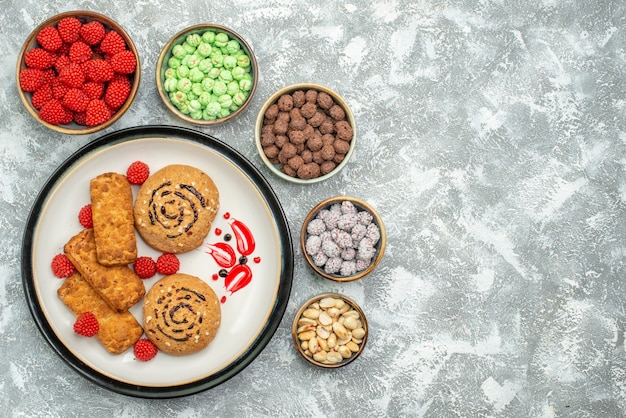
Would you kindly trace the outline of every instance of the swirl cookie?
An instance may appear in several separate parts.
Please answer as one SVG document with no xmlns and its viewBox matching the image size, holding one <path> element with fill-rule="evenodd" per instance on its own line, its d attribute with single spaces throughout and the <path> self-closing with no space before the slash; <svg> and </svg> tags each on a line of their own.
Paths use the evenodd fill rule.
<svg viewBox="0 0 626 418">
<path fill-rule="evenodd" d="M 148 245 L 162 252 L 175 253 L 182 253 L 187 252 L 200 246 L 208 234 L 219 207 L 219 192 L 213 181 L 207 174 L 196 168 L 185 165 L 169 165 L 151 175 L 141 187 L 135 200 L 134 211 L 135 227 L 140 235 Z"/>
<path fill-rule="evenodd" d="M 144 299 L 143 312 L 144 329 L 147 336 L 160 350 L 166 353 L 179 356 L 195 353 L 207 347 L 215 337 L 221 322 L 221 312 L 220 303 L 217 296 L 210 286 L 200 279 L 194 276 L 178 273 L 163 278 L 154 284 Z"/>
</svg>

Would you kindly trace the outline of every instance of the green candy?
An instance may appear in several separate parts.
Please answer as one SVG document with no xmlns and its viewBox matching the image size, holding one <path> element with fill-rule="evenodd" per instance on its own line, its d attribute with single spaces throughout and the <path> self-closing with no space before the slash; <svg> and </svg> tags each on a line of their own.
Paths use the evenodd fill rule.
<svg viewBox="0 0 626 418">
<path fill-rule="evenodd" d="M 166 79 L 163 84 L 163 87 L 166 92 L 171 92 L 176 91 L 177 87 L 178 80 L 175 78 L 166 78 Z"/>
<path fill-rule="evenodd" d="M 217 119 L 216 115 L 211 115 L 209 114 L 207 109 L 205 108 L 203 111 L 202 116 L 203 120 L 205 120 L 209 121 Z"/>
<path fill-rule="evenodd" d="M 246 69 L 250 67 L 250 58 L 246 55 L 239 55 L 237 58 L 237 64 L 238 66 L 243 68 Z"/>
<path fill-rule="evenodd" d="M 240 49 L 240 45 L 238 41 L 233 39 L 233 40 L 228 41 L 228 42 L 226 45 L 226 49 L 230 55 L 237 53 Z"/>
<path fill-rule="evenodd" d="M 230 71 L 226 70 L 222 70 L 220 73 L 219 78 L 226 83 L 227 83 L 233 80 L 233 77 Z"/>
<path fill-rule="evenodd" d="M 228 34 L 224 33 L 219 33 L 215 35 L 215 40 L 214 44 L 218 47 L 221 48 L 226 46 L 229 40 Z"/>
<path fill-rule="evenodd" d="M 214 116 L 218 116 L 221 110 L 221 106 L 219 102 L 211 102 L 207 105 L 206 109 L 209 115 Z"/>
<path fill-rule="evenodd" d="M 195 82 L 192 84 L 192 88 L 191 91 L 194 95 L 199 97 L 199 96 L 205 92 L 205 91 L 201 83 L 199 82 Z"/>
<path fill-rule="evenodd" d="M 213 87 L 213 93 L 218 96 L 220 96 L 226 93 L 227 89 L 227 84 L 222 81 L 216 81 Z"/>
<path fill-rule="evenodd" d="M 172 55 L 177 58 L 180 59 L 182 59 L 187 53 L 183 47 L 182 45 L 175 45 L 172 49 Z"/>
<path fill-rule="evenodd" d="M 173 78 L 177 78 L 176 72 L 175 69 L 171 68 L 167 68 L 165 72 L 164 71 L 164 75 L 166 79 Z"/>
<path fill-rule="evenodd" d="M 239 81 L 239 86 L 242 91 L 249 92 L 252 88 L 252 81 L 246 78 L 244 78 Z"/>
<path fill-rule="evenodd" d="M 198 46 L 195 52 L 204 58 L 209 56 L 212 50 L 212 48 L 210 44 L 205 42 L 201 42 Z"/>
<path fill-rule="evenodd" d="M 189 67 L 185 66 L 186 65 L 182 65 L 176 69 L 176 72 L 177 76 L 179 79 L 187 77 L 189 74 Z"/>
<path fill-rule="evenodd" d="M 226 55 L 223 60 L 223 65 L 225 69 L 230 70 L 234 69 L 237 65 L 237 59 L 234 57 L 230 55 Z"/>
<path fill-rule="evenodd" d="M 189 110 L 188 105 L 185 101 L 178 106 L 177 107 L 180 112 L 186 115 L 189 114 Z"/>
<path fill-rule="evenodd" d="M 211 93 L 215 84 L 215 80 L 211 78 L 207 77 L 202 80 L 201 84 L 204 90 L 205 91 Z"/>
<path fill-rule="evenodd" d="M 224 108 L 230 108 L 230 107 L 232 104 L 232 98 L 231 96 L 227 94 L 224 94 L 219 96 L 218 101 L 219 102 L 221 107 Z"/>
<path fill-rule="evenodd" d="M 189 101 L 188 105 L 190 112 L 197 111 L 202 109 L 202 105 L 201 104 L 197 99 L 194 99 Z"/>
<path fill-rule="evenodd" d="M 221 69 L 214 67 L 212 68 L 211 68 L 207 74 L 208 77 L 212 79 L 216 79 L 219 77 Z"/>
<path fill-rule="evenodd" d="M 213 69 L 213 65 L 210 59 L 204 58 L 206 59 L 202 59 L 198 64 L 198 69 L 200 69 L 203 73 L 207 74 L 212 67 Z"/>
<path fill-rule="evenodd" d="M 221 108 L 220 113 L 219 111 L 219 116 L 220 118 L 224 118 L 230 115 L 231 112 L 230 111 L 228 108 Z"/>
<path fill-rule="evenodd" d="M 231 72 L 233 79 L 238 81 L 244 78 L 246 71 L 242 68 L 238 66 L 231 70 Z"/>
<path fill-rule="evenodd" d="M 236 95 L 239 91 L 239 83 L 236 81 L 232 81 L 228 83 L 227 86 L 226 94 L 230 95 L 232 97 Z"/>
<path fill-rule="evenodd" d="M 191 46 L 195 48 L 199 45 L 201 41 L 201 37 L 199 34 L 193 33 L 194 34 L 189 34 L 186 38 L 186 42 Z"/>
<path fill-rule="evenodd" d="M 209 31 L 205 31 L 202 36 L 202 41 L 206 42 L 206 43 L 210 44 L 214 43 L 216 35 L 215 32 L 208 30 Z"/>
<path fill-rule="evenodd" d="M 193 82 L 199 83 L 200 82 L 204 79 L 205 75 L 200 69 L 193 67 L 195 68 L 190 69 L 188 78 Z"/>
<path fill-rule="evenodd" d="M 245 102 L 247 98 L 247 94 L 243 92 L 240 91 L 233 95 L 233 104 L 240 106 Z"/>
<path fill-rule="evenodd" d="M 197 47 L 193 46 L 187 42 L 185 40 L 182 45 L 183 49 L 185 50 L 187 54 L 192 54 L 195 52 L 196 48 Z"/>
<path fill-rule="evenodd" d="M 178 80 L 177 85 L 177 90 L 186 93 L 190 91 L 192 86 L 192 82 L 187 78 L 182 78 Z"/>
<path fill-rule="evenodd" d="M 169 96 L 171 103 L 177 107 L 186 101 L 186 95 L 183 93 L 179 91 L 174 91 L 169 94 Z"/>
<path fill-rule="evenodd" d="M 171 69 L 177 69 L 181 64 L 181 60 L 178 58 L 174 56 L 173 56 L 168 59 L 168 67 Z"/>
<path fill-rule="evenodd" d="M 186 56 L 181 60 L 181 64 L 191 68 L 198 66 L 199 63 L 202 58 L 198 55 L 194 53 Z"/>
<path fill-rule="evenodd" d="M 223 65 L 224 56 L 220 50 L 216 49 L 212 51 L 210 57 L 213 65 L 214 67 L 221 68 Z"/>
<path fill-rule="evenodd" d="M 211 95 L 209 92 L 205 91 L 198 96 L 198 100 L 199 102 L 202 106 L 204 108 L 210 103 L 211 99 Z"/>
</svg>

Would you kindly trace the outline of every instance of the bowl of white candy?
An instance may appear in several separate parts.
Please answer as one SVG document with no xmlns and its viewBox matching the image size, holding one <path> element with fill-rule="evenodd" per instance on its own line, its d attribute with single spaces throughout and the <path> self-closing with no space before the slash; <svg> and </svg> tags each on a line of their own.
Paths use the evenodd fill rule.
<svg viewBox="0 0 626 418">
<path fill-rule="evenodd" d="M 372 206 L 359 198 L 344 196 L 337 196 L 325 200 L 316 205 L 306 216 L 302 226 L 300 237 L 300 244 L 302 252 L 309 266 L 318 274 L 327 279 L 340 282 L 347 282 L 360 279 L 371 273 L 381 261 L 386 247 L 386 233 L 382 219 Z"/>
</svg>

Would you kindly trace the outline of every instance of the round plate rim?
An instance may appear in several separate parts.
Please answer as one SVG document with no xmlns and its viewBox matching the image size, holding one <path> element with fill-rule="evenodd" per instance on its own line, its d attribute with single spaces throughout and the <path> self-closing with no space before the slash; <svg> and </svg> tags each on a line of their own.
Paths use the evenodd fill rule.
<svg viewBox="0 0 626 418">
<path fill-rule="evenodd" d="M 148 125 L 127 128 L 109 133 L 86 144 L 71 155 L 52 173 L 38 194 L 28 215 L 22 241 L 21 271 L 23 288 L 30 312 L 39 330 L 46 341 L 65 363 L 86 379 L 109 390 L 125 395 L 144 398 L 172 398 L 191 395 L 214 387 L 228 380 L 246 368 L 262 351 L 274 335 L 285 313 L 288 303 L 293 279 L 294 259 L 292 239 L 287 219 L 275 192 L 259 170 L 244 156 L 228 144 L 210 135 L 192 129 L 165 125 Z M 269 321 L 265 324 L 258 337 L 242 356 L 217 373 L 209 377 L 185 384 L 163 387 L 153 387 L 132 385 L 113 379 L 94 370 L 81 361 L 60 341 L 47 321 L 37 298 L 33 276 L 32 259 L 33 241 L 39 214 L 49 194 L 66 171 L 93 151 L 105 146 L 153 136 L 161 136 L 195 142 L 210 147 L 235 163 L 259 189 L 273 213 L 282 245 L 282 258 L 281 274 L 278 293 Z"/>
</svg>

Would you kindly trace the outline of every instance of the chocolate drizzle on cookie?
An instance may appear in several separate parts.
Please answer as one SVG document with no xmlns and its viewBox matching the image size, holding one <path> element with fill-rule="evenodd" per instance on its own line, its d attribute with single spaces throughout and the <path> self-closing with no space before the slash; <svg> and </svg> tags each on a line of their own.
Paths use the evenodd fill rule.
<svg viewBox="0 0 626 418">
<path fill-rule="evenodd" d="M 163 228 L 168 230 L 167 238 L 173 239 L 185 234 L 187 235 L 198 219 L 198 202 L 201 207 L 206 207 L 206 203 L 205 199 L 200 192 L 190 185 L 180 183 L 174 191 L 171 190 L 172 182 L 168 181 L 163 183 L 153 190 L 148 205 L 150 209 L 148 215 L 151 225 L 159 224 Z"/>
<path fill-rule="evenodd" d="M 143 308 L 144 330 L 148 338 L 157 345 L 160 351 L 175 355 L 185 355 L 194 353 L 203 349 L 214 339 L 221 324 L 221 310 L 218 296 L 212 288 L 200 278 L 182 273 L 178 273 L 166 276 L 155 283 L 146 296 Z"/>
<path fill-rule="evenodd" d="M 219 208 L 219 191 L 210 176 L 195 167 L 185 165 L 173 164 L 164 167 L 153 174 L 142 184 L 137 194 L 133 210 L 135 229 L 149 246 L 159 251 L 178 254 L 188 252 L 201 246 L 211 230 L 211 224 L 214 220 Z"/>
<path fill-rule="evenodd" d="M 154 309 L 154 316 L 160 320 L 155 327 L 161 334 L 169 339 L 179 342 L 189 341 L 194 335 L 200 332 L 197 325 L 202 323 L 202 314 L 198 311 L 197 306 L 201 306 L 206 301 L 206 297 L 202 294 L 194 290 L 182 286 L 180 289 L 175 289 L 175 294 L 168 298 L 162 297 L 158 298 L 156 303 L 163 306 Z"/>
</svg>

